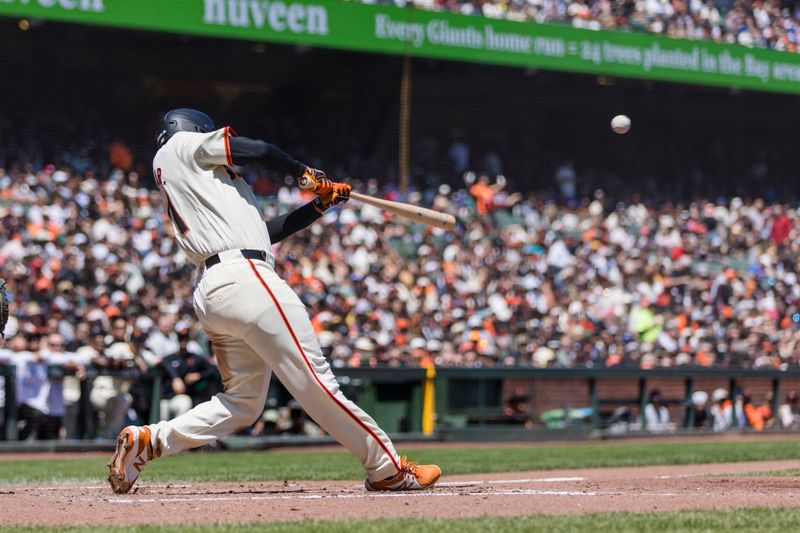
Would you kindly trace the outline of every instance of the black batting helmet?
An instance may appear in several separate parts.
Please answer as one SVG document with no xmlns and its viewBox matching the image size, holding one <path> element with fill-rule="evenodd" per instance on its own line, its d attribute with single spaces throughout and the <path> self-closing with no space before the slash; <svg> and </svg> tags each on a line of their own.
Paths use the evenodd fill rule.
<svg viewBox="0 0 800 533">
<path fill-rule="evenodd" d="M 166 113 L 158 124 L 156 136 L 157 145 L 160 149 L 175 133 L 182 131 L 197 132 L 206 133 L 216 130 L 213 120 L 203 112 L 197 110 L 186 108 L 177 108 Z"/>
</svg>

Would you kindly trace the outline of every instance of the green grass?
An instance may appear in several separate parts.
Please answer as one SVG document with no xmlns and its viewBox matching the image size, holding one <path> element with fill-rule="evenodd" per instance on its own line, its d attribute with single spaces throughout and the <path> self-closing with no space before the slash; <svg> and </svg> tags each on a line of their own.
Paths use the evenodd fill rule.
<svg viewBox="0 0 800 533">
<path fill-rule="evenodd" d="M 767 532 L 794 531 L 800 521 L 800 508 L 741 508 L 721 511 L 708 510 L 655 513 L 606 513 L 553 516 L 489 517 L 454 519 L 427 519 L 415 518 L 384 520 L 370 520 L 304 521 L 267 524 L 220 524 L 181 526 L 137 526 L 113 528 L 114 533 L 242 533 L 261 532 L 304 533 L 308 531 L 328 533 L 386 533 L 406 531 L 428 531 L 462 533 L 491 531 L 516 532 L 612 531 L 617 532 L 662 531 L 752 531 Z M 44 528 L 38 527 L 0 527 L 0 532 L 13 531 L 27 532 L 42 531 L 49 533 L 63 532 L 76 533 L 97 533 L 110 530 L 109 526 L 93 527 L 68 527 Z"/>
<path fill-rule="evenodd" d="M 665 443 L 630 444 L 618 443 L 563 444 L 556 446 L 544 446 L 488 448 L 478 447 L 466 448 L 403 450 L 413 460 L 423 463 L 431 462 L 441 465 L 445 475 L 533 470 L 706 463 L 790 459 L 800 459 L 800 448 L 797 441 L 770 441 Z M 143 478 L 148 482 L 317 480 L 363 479 L 364 472 L 353 456 L 344 451 L 258 451 L 243 452 L 190 453 L 161 459 L 149 464 Z M 35 483 L 84 482 L 92 483 L 103 482 L 107 473 L 107 457 L 34 460 L 0 461 L 0 485 Z"/>
<path fill-rule="evenodd" d="M 800 477 L 800 469 L 793 468 L 791 469 L 772 471 L 755 472 L 745 473 L 738 474 L 738 475 L 748 477 L 758 476 L 759 477 Z"/>
</svg>

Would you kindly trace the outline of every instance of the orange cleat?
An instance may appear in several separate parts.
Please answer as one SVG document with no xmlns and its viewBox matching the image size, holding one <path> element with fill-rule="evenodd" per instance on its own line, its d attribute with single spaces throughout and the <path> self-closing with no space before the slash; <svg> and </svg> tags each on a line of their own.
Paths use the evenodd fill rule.
<svg viewBox="0 0 800 533">
<path fill-rule="evenodd" d="M 405 455 L 401 459 L 401 469 L 396 475 L 379 481 L 366 481 L 365 486 L 368 491 L 391 491 L 422 490 L 432 487 L 439 479 L 441 475 L 441 469 L 435 465 L 418 465 L 414 462 L 408 462 Z"/>
<path fill-rule="evenodd" d="M 128 493 L 139 476 L 147 461 L 152 460 L 154 456 L 151 440 L 151 430 L 145 426 L 128 426 L 122 430 L 117 438 L 116 450 L 109 464 L 109 480 L 112 490 L 118 494 Z"/>
</svg>

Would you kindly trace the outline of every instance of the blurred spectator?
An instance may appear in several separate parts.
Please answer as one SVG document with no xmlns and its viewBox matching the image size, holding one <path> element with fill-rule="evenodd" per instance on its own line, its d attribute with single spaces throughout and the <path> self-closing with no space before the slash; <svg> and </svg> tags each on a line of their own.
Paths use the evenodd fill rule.
<svg viewBox="0 0 800 533">
<path fill-rule="evenodd" d="M 763 420 L 765 429 L 775 426 L 779 422 L 775 415 L 777 414 L 773 412 L 773 402 L 774 396 L 772 391 L 768 391 L 765 395 L 764 400 L 760 405 L 755 408 Z"/>
<path fill-rule="evenodd" d="M 526 392 L 524 388 L 518 387 L 512 392 L 506 400 L 504 410 L 504 414 L 514 422 L 520 423 L 528 429 L 533 428 L 533 421 L 530 412 L 530 395 Z"/>
<path fill-rule="evenodd" d="M 129 342 L 132 350 L 137 356 L 136 363 L 142 375 L 153 375 L 151 370 L 159 365 L 161 358 L 157 358 L 152 352 L 145 347 L 147 336 L 139 327 L 134 327 L 131 332 L 129 338 Z M 138 418 L 140 424 L 145 423 L 149 420 L 151 408 L 153 382 L 149 379 L 137 379 L 132 385 L 129 391 L 133 399 L 132 407 Z"/>
<path fill-rule="evenodd" d="M 46 346 L 42 351 L 46 356 L 48 365 L 58 365 L 66 373 L 63 378 L 55 377 L 50 377 L 51 385 L 49 401 L 50 416 L 59 420 L 59 438 L 78 438 L 78 404 L 80 397 L 80 382 L 86 378 L 85 360 L 73 353 L 66 351 L 66 344 L 62 335 L 53 332 L 47 337 Z"/>
<path fill-rule="evenodd" d="M 299 404 L 294 400 L 290 400 L 287 406 L 280 410 L 280 417 L 275 424 L 279 432 L 295 435 L 318 436 L 324 435 L 324 431 L 317 425 L 309 419 L 307 414 L 302 410 Z"/>
<path fill-rule="evenodd" d="M 216 367 L 209 362 L 204 356 L 195 354 L 189 351 L 188 347 L 190 340 L 190 331 L 186 328 L 179 331 L 177 335 L 179 346 L 177 352 L 164 358 L 160 364 L 164 373 L 163 396 L 160 407 L 161 420 L 167 420 L 185 413 L 194 405 L 210 399 L 211 381 L 217 372 Z"/>
<path fill-rule="evenodd" d="M 84 344 L 85 340 L 90 337 L 90 325 L 86 322 L 79 322 L 76 326 L 74 332 L 74 337 L 64 345 L 67 352 L 77 352 Z"/>
<path fill-rule="evenodd" d="M 91 343 L 79 349 L 79 354 L 89 357 L 93 366 L 101 370 L 114 371 L 127 370 L 130 377 L 121 376 L 99 375 L 94 378 L 90 394 L 90 400 L 98 415 L 101 437 L 114 438 L 122 428 L 128 423 L 129 417 L 128 411 L 132 405 L 133 399 L 129 392 L 136 375 L 131 372 L 135 369 L 135 356 L 125 339 L 126 325 L 125 319 L 119 318 L 112 321 L 112 334 L 107 345 L 103 329 L 97 328 L 90 331 Z"/>
<path fill-rule="evenodd" d="M 78 372 L 79 377 L 83 371 L 83 367 L 72 355 L 64 353 L 64 340 L 61 335 L 54 333 L 42 338 L 34 334 L 25 343 L 21 338 L 9 346 L 14 353 L 10 360 L 17 366 L 17 397 L 20 428 L 19 434 L 21 440 L 45 439 L 53 439 L 66 437 L 66 430 L 63 426 L 66 409 L 63 381 L 63 376 L 59 373 L 50 373 L 50 366 L 60 367 L 67 372 Z"/>
<path fill-rule="evenodd" d="M 723 388 L 716 388 L 712 394 L 712 405 L 711 412 L 713 420 L 713 427 L 714 431 L 719 432 L 725 431 L 731 427 L 733 423 L 733 403 L 729 398 L 729 394 L 727 390 Z"/>
<path fill-rule="evenodd" d="M 707 392 L 703 391 L 695 391 L 692 395 L 690 404 L 687 409 L 687 418 L 684 423 L 684 427 L 689 427 L 689 420 L 692 419 L 692 428 L 711 428 L 712 424 L 712 416 L 711 411 L 708 406 L 708 401 L 709 397 Z"/>
<path fill-rule="evenodd" d="M 555 181 L 564 199 L 569 201 L 575 198 L 577 191 L 577 176 L 571 161 L 568 161 L 558 166 L 555 175 Z"/>
<path fill-rule="evenodd" d="M 778 415 L 782 427 L 787 428 L 796 428 L 800 427 L 800 398 L 795 390 L 788 391 L 784 402 L 780 405 Z"/>
<path fill-rule="evenodd" d="M 659 389 L 653 389 L 649 396 L 648 403 L 646 404 L 643 417 L 648 431 L 657 432 L 663 432 L 675 430 L 675 424 L 670 421 L 670 415 Z"/>
<path fill-rule="evenodd" d="M 785 214 L 781 205 L 776 205 L 774 211 L 774 216 L 772 220 L 770 231 L 770 236 L 772 240 L 776 245 L 780 246 L 784 245 L 792 230 L 792 222 Z"/>
<path fill-rule="evenodd" d="M 162 358 L 175 353 L 179 350 L 179 341 L 174 329 L 176 325 L 174 316 L 170 314 L 159 316 L 157 329 L 151 333 L 144 345 L 157 357 Z"/>
<path fill-rule="evenodd" d="M 760 407 L 755 406 L 753 402 L 752 393 L 751 389 L 745 389 L 742 393 L 742 407 L 748 426 L 752 427 L 755 431 L 761 431 L 764 429 L 769 413 L 769 407 L 767 406 L 767 412 L 766 412 Z"/>
<path fill-rule="evenodd" d="M 264 435 L 276 435 L 283 434 L 311 436 L 315 437 L 322 436 L 326 433 L 317 425 L 309 419 L 307 414 L 303 411 L 295 400 L 291 399 L 286 406 L 280 407 L 270 402 L 252 429 L 251 434 L 255 436 Z"/>
<path fill-rule="evenodd" d="M 464 140 L 457 138 L 453 140 L 453 141 L 448 151 L 448 156 L 451 162 L 454 175 L 460 177 L 469 169 L 470 151 L 469 147 Z"/>
<path fill-rule="evenodd" d="M 263 435 L 267 436 L 272 435 L 276 435 L 280 433 L 277 424 L 281 417 L 279 410 L 273 406 L 272 407 L 265 409 L 261 417 L 256 422 L 251 431 L 251 436 L 259 436 Z"/>
<path fill-rule="evenodd" d="M 14 354 L 14 362 L 16 367 L 18 414 L 20 440 L 49 439 L 54 439 L 58 437 L 60 425 L 60 418 L 56 415 L 50 415 L 53 404 L 51 400 L 51 390 L 53 383 L 49 377 L 48 370 L 49 362 L 44 351 L 40 350 L 40 339 L 38 335 L 33 335 L 28 340 L 27 346 L 21 343 L 16 345 L 21 349 Z"/>
<path fill-rule="evenodd" d="M 485 174 L 481 174 L 478 179 L 478 181 L 470 186 L 469 191 L 471 195 L 475 198 L 476 207 L 478 215 L 485 215 L 492 210 L 495 191 L 495 188 L 490 185 L 490 177 Z"/>
</svg>

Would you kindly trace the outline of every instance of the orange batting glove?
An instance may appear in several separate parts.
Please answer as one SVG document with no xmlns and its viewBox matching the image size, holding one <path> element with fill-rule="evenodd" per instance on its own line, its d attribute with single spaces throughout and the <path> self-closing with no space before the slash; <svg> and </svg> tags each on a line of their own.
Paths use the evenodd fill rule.
<svg viewBox="0 0 800 533">
<path fill-rule="evenodd" d="M 333 189 L 333 182 L 327 178 L 325 172 L 306 166 L 303 174 L 298 180 L 298 184 L 302 189 L 311 191 L 319 196 L 327 195 Z"/>
<path fill-rule="evenodd" d="M 335 182 L 331 182 L 328 180 L 330 184 L 331 188 L 329 192 L 316 198 L 313 202 L 315 209 L 321 214 L 331 207 L 345 202 L 349 200 L 352 187 L 348 184 Z"/>
</svg>

